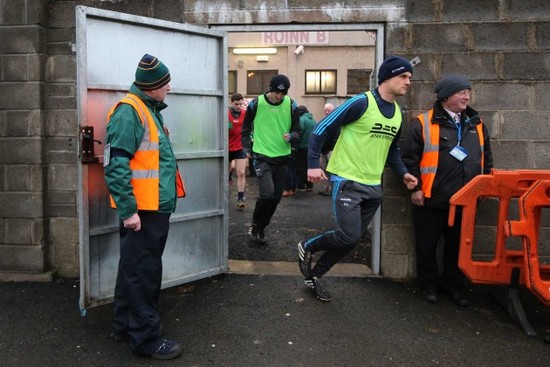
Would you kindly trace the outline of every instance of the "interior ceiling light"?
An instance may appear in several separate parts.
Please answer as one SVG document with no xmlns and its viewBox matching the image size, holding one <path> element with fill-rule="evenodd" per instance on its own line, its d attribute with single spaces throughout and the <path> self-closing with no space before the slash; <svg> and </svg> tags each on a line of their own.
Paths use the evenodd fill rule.
<svg viewBox="0 0 550 367">
<path fill-rule="evenodd" d="M 233 51 L 234 54 L 246 54 L 250 55 L 255 54 L 255 55 L 260 54 L 276 54 L 278 49 L 274 48 L 234 48 Z"/>
</svg>

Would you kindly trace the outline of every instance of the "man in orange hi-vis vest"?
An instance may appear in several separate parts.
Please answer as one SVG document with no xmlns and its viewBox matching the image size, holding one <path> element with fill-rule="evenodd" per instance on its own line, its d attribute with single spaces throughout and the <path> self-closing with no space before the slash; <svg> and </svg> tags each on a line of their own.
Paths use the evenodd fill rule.
<svg viewBox="0 0 550 367">
<path fill-rule="evenodd" d="M 462 213 L 458 212 L 453 226 L 449 228 L 447 221 L 451 196 L 477 175 L 491 172 L 492 158 L 489 135 L 486 127 L 477 112 L 468 106 L 471 95 L 471 85 L 467 79 L 459 75 L 447 75 L 437 82 L 434 91 L 437 95 L 437 100 L 433 105 L 432 109 L 417 116 L 412 122 L 403 149 L 403 160 L 409 171 L 419 179 L 418 186 L 411 191 L 411 201 L 414 206 L 413 212 L 415 232 L 417 273 L 417 281 L 424 299 L 430 303 L 436 303 L 438 299 L 438 292 L 446 293 L 452 302 L 461 307 L 466 307 L 469 303 L 463 292 L 464 275 L 458 267 L 458 259 Z M 436 255 L 437 244 L 442 235 L 445 241 L 443 252 L 443 270 L 439 271 Z"/>
<path fill-rule="evenodd" d="M 161 336 L 161 322 L 158 307 L 162 276 L 162 255 L 167 240 L 170 214 L 175 210 L 177 198 L 185 196 L 185 189 L 179 173 L 166 128 L 160 111 L 168 106 L 163 102 L 170 89 L 170 74 L 168 68 L 154 56 L 146 54 L 140 61 L 135 73 L 135 80 L 126 96 L 109 111 L 104 159 L 105 178 L 111 195 L 111 206 L 116 207 L 120 220 L 120 258 L 114 296 L 113 336 L 115 340 L 129 342 L 130 347 L 135 354 L 148 356 L 158 359 L 172 359 L 180 355 L 182 348 L 176 341 L 166 339 Z"/>
</svg>

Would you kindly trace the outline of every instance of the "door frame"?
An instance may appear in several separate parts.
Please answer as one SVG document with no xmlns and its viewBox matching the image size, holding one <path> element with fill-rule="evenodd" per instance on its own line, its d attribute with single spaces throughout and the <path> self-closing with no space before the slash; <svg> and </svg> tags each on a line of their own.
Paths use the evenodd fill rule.
<svg viewBox="0 0 550 367">
<path fill-rule="evenodd" d="M 277 24 L 255 25 L 210 25 L 210 28 L 227 32 L 277 32 L 300 31 L 362 31 L 360 30 L 376 32 L 375 51 L 375 71 L 380 66 L 384 59 L 385 31 L 384 23 L 361 23 L 347 24 Z M 371 259 L 371 269 L 373 275 L 380 275 L 381 269 L 381 228 L 382 224 L 381 215 L 381 205 L 373 216 L 372 225 L 373 231 L 372 236 Z"/>
</svg>

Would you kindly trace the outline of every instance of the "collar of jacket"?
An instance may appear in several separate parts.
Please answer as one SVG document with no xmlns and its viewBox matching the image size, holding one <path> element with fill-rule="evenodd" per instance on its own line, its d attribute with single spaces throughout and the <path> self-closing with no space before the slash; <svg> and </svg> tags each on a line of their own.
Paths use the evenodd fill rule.
<svg viewBox="0 0 550 367">
<path fill-rule="evenodd" d="M 433 106 L 433 112 L 432 122 L 440 124 L 443 123 L 447 123 L 452 120 L 448 113 L 445 110 L 440 102 L 436 101 Z M 479 116 L 478 112 L 470 107 L 468 105 L 466 109 L 461 115 L 466 117 L 465 121 L 463 118 L 463 121 L 472 126 L 475 126 L 481 122 L 481 118 Z"/>
<path fill-rule="evenodd" d="M 160 111 L 166 108 L 167 106 L 165 103 L 154 99 L 150 97 L 146 94 L 134 84 L 132 84 L 129 90 L 129 92 L 136 95 L 149 107 L 154 111 Z"/>
</svg>

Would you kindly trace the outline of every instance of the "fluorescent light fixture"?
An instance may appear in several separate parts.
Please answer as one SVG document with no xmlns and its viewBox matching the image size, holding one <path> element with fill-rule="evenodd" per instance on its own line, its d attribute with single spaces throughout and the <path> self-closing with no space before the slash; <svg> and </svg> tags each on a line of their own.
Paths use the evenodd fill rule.
<svg viewBox="0 0 550 367">
<path fill-rule="evenodd" d="M 234 54 L 246 54 L 250 55 L 267 54 L 276 54 L 278 49 L 274 48 L 234 48 L 233 51 Z"/>
</svg>

